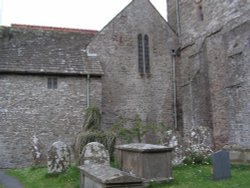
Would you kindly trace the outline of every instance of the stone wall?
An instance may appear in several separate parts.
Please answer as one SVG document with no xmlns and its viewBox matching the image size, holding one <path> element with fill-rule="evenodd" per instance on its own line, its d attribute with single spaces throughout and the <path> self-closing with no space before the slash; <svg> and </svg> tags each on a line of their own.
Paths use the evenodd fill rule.
<svg viewBox="0 0 250 188">
<path fill-rule="evenodd" d="M 249 52 L 249 23 L 250 0 L 220 1 L 211 0 L 209 1 L 200 0 L 196 1 L 180 0 L 180 10 L 181 44 L 180 43 L 181 54 L 178 64 L 178 89 L 180 105 L 179 113 L 183 122 L 184 136 L 192 127 L 203 126 L 211 132 L 209 144 L 217 149 L 229 144 L 248 148 L 250 147 L 249 136 L 249 110 L 250 112 L 249 103 Z M 176 27 L 176 22 L 175 13 L 175 1 L 168 1 L 169 17 L 169 21 L 172 27 Z"/>
<path fill-rule="evenodd" d="M 88 48 L 91 53 L 97 53 L 102 64 L 104 72 L 103 81 L 103 122 L 106 127 L 110 126 L 120 118 L 128 120 L 134 120 L 137 113 L 143 121 L 157 123 L 161 122 L 171 127 L 173 126 L 173 98 L 172 71 L 173 71 L 171 55 L 172 49 L 175 49 L 175 45 L 176 37 L 174 33 L 165 21 L 151 4 L 148 0 L 134 0 L 103 29 L 94 39 L 89 45 Z M 138 54 L 137 37 L 139 33 L 149 35 L 150 57 L 150 74 L 141 75 L 138 70 Z"/>
<path fill-rule="evenodd" d="M 250 0 L 229 0 L 225 1 L 209 0 L 179 0 L 180 8 L 180 15 L 181 39 L 184 45 L 195 40 L 196 38 L 201 37 L 209 33 L 217 28 L 222 27 L 229 21 L 233 19 L 242 15 L 249 10 Z M 176 2 L 175 0 L 167 0 L 168 6 L 169 15 L 168 19 L 172 27 L 176 28 L 175 6 Z"/>
<path fill-rule="evenodd" d="M 207 55 L 209 63 L 209 72 L 210 88 L 213 117 L 215 146 L 218 148 L 227 144 L 234 147 L 235 146 L 249 149 L 250 145 L 249 135 L 250 137 L 250 130 L 249 126 L 250 120 L 250 75 L 249 63 L 250 57 L 249 53 L 250 45 L 249 40 L 250 36 L 249 32 L 250 26 L 249 14 L 228 23 L 225 28 L 218 34 L 210 38 L 207 42 Z"/>
<path fill-rule="evenodd" d="M 31 148 L 31 137 L 35 134 L 46 147 L 48 147 L 54 142 L 60 140 L 65 142 L 68 144 L 72 144 L 74 137 L 80 130 L 84 120 L 84 111 L 87 105 L 86 96 L 87 90 L 86 77 L 58 76 L 26 75 L 4 74 L 0 74 L 0 115 L 1 119 L 0 128 L 0 168 L 19 167 L 30 165 L 32 161 Z M 102 89 L 101 79 L 97 77 L 98 78 L 91 78 L 90 85 L 90 98 L 91 104 L 101 107 L 101 101 Z M 48 77 L 58 78 L 58 89 L 48 89 L 47 87 Z"/>
</svg>

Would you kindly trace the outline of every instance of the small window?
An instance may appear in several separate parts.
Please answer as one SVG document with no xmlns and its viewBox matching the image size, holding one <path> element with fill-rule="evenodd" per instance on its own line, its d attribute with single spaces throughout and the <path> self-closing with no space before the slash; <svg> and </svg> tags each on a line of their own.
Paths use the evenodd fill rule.
<svg viewBox="0 0 250 188">
<path fill-rule="evenodd" d="M 202 5 L 199 5 L 198 8 L 198 14 L 200 21 L 203 21 L 204 19 L 203 9 Z"/>
<path fill-rule="evenodd" d="M 138 39 L 138 70 L 141 75 L 148 74 L 150 73 L 150 54 L 149 43 L 149 39 L 148 35 L 144 35 L 144 37 L 142 34 L 138 34 L 137 41 Z"/>
<path fill-rule="evenodd" d="M 57 82 L 57 78 L 48 78 L 48 89 L 57 89 L 57 84 L 58 86 Z"/>
<path fill-rule="evenodd" d="M 145 71 L 148 75 L 150 72 L 150 63 L 149 48 L 149 40 L 148 35 L 145 35 L 144 38 L 144 52 L 145 66 Z"/>
<path fill-rule="evenodd" d="M 144 73 L 143 57 L 143 47 L 142 34 L 139 34 L 138 37 L 138 65 L 139 73 L 142 74 Z"/>
</svg>

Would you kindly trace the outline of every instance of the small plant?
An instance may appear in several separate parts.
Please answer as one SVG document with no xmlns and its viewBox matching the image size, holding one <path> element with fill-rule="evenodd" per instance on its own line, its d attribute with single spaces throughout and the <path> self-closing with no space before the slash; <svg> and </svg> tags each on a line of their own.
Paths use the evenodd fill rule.
<svg viewBox="0 0 250 188">
<path fill-rule="evenodd" d="M 115 156 L 111 162 L 111 166 L 114 168 L 121 169 L 121 165 L 119 160 L 118 162 L 118 158 L 116 157 Z"/>
<path fill-rule="evenodd" d="M 187 156 L 185 158 L 183 161 L 184 164 L 189 165 L 202 165 L 211 164 L 211 157 L 209 156 L 207 156 L 201 153 L 194 152 Z"/>
<path fill-rule="evenodd" d="M 128 127 L 126 125 L 128 120 L 122 119 L 114 124 L 113 125 L 111 129 L 112 132 L 117 135 L 118 138 L 122 141 L 126 143 L 136 142 L 140 143 L 143 142 L 145 135 L 149 133 L 153 133 L 157 135 L 158 141 L 157 139 L 157 143 L 162 144 L 165 137 L 165 135 L 168 129 L 165 125 L 161 123 L 159 124 L 143 122 L 139 116 L 140 115 L 136 115 L 134 120 L 133 118 L 132 122 L 133 122 L 132 126 Z"/>
<path fill-rule="evenodd" d="M 88 107 L 86 110 L 86 112 L 84 120 L 83 129 L 84 131 L 93 130 L 100 130 L 101 124 L 101 114 L 99 108 L 95 107 Z"/>
</svg>

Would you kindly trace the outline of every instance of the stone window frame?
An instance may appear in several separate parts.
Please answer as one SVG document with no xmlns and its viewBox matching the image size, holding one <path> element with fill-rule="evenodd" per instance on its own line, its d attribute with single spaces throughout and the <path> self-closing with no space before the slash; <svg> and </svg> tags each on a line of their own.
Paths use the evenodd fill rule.
<svg viewBox="0 0 250 188">
<path fill-rule="evenodd" d="M 140 74 L 141 75 L 150 74 L 150 51 L 149 42 L 149 38 L 148 34 L 144 34 L 140 33 L 137 36 L 138 54 L 138 71 Z"/>
<path fill-rule="evenodd" d="M 49 77 L 47 80 L 47 88 L 50 89 L 57 89 L 58 87 L 58 79 L 54 77 Z"/>
</svg>

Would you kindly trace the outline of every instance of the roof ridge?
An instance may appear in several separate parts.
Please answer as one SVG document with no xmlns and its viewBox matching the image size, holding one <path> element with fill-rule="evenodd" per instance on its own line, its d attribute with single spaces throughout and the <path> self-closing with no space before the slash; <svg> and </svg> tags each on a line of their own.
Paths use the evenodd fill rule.
<svg viewBox="0 0 250 188">
<path fill-rule="evenodd" d="M 96 30 L 84 29 L 70 28 L 60 27 L 44 26 L 33 25 L 19 24 L 11 24 L 12 29 L 13 28 L 20 29 L 27 29 L 38 30 L 53 31 L 70 32 L 82 33 L 89 34 L 96 34 L 99 32 Z"/>
</svg>

